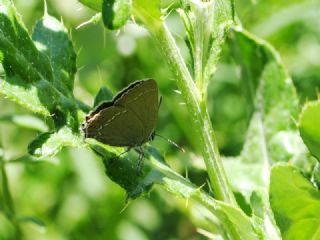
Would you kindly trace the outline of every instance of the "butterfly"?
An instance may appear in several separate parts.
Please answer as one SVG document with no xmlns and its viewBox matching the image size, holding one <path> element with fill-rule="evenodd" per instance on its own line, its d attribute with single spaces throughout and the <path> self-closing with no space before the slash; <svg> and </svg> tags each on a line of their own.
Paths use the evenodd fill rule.
<svg viewBox="0 0 320 240">
<path fill-rule="evenodd" d="M 159 105 L 158 88 L 156 81 L 152 79 L 147 79 L 145 80 L 139 80 L 134 82 L 120 92 L 110 101 L 103 102 L 87 115 L 85 121 L 82 125 L 82 129 L 86 138 L 93 138 L 105 144 L 112 146 L 133 148 L 137 148 L 141 150 L 141 146 L 147 142 L 153 140 L 158 116 Z"/>
</svg>

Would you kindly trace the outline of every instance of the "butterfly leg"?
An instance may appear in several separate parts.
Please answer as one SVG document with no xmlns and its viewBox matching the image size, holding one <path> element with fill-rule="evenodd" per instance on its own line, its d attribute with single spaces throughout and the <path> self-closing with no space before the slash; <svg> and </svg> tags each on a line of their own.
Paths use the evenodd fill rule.
<svg viewBox="0 0 320 240">
<path fill-rule="evenodd" d="M 118 157 L 119 158 L 124 154 L 129 152 L 131 149 L 129 146 L 127 149 L 119 154 Z"/>
<path fill-rule="evenodd" d="M 134 149 L 138 152 L 139 156 L 137 167 L 137 172 L 139 176 L 142 175 L 142 171 L 143 165 L 145 154 L 142 147 L 141 146 Z"/>
<path fill-rule="evenodd" d="M 116 155 L 110 159 L 110 164 L 112 164 L 116 161 L 120 160 L 121 156 L 130 151 L 132 149 L 129 147 L 124 151 L 122 152 L 118 155 Z"/>
</svg>

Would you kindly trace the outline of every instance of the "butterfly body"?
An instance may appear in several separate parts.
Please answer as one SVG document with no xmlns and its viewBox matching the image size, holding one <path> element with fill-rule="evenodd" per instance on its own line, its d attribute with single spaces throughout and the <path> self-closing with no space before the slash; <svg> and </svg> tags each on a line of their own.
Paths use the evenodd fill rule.
<svg viewBox="0 0 320 240">
<path fill-rule="evenodd" d="M 86 138 L 93 138 L 105 144 L 113 146 L 126 147 L 131 148 L 138 147 L 153 139 L 157 120 L 159 104 L 158 92 L 158 88 L 155 80 L 151 79 L 147 79 L 134 82 L 117 94 L 112 101 L 107 101 L 102 103 L 95 109 L 86 116 L 86 122 L 81 126 Z"/>
</svg>

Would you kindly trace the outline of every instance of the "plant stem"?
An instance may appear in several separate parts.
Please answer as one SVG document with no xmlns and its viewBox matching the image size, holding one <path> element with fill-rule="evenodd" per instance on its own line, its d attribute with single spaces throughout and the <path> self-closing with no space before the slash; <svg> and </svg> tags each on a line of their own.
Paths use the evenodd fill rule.
<svg viewBox="0 0 320 240">
<path fill-rule="evenodd" d="M 212 185 L 216 199 L 226 202 L 235 206 L 237 205 L 233 194 L 227 179 L 220 156 L 210 119 L 207 109 L 205 100 L 195 84 L 183 59 L 172 35 L 166 25 L 162 20 L 162 24 L 153 29 L 149 29 L 154 35 L 162 49 L 163 53 L 167 60 L 176 78 L 178 86 L 180 89 L 193 120 L 194 126 L 199 134 L 200 139 L 199 143 L 209 176 L 210 181 Z"/>
<path fill-rule="evenodd" d="M 2 207 L 4 212 L 6 216 L 11 222 L 11 223 L 14 227 L 15 231 L 15 239 L 21 239 L 21 230 L 17 220 L 14 206 L 11 194 L 9 188 L 8 178 L 7 175 L 5 167 L 5 162 L 0 156 L 0 178 L 1 184 L 0 199 L 2 203 Z"/>
<path fill-rule="evenodd" d="M 156 169 L 160 172 L 155 182 L 161 185 L 165 190 L 183 198 L 194 201 L 201 205 L 206 206 L 207 210 L 208 209 L 224 223 L 221 230 L 223 233 L 224 239 L 241 240 L 241 234 L 235 223 L 231 222 L 227 215 L 225 215 L 225 211 L 221 208 L 223 203 L 215 200 L 210 196 L 199 188 L 195 187 L 192 183 L 175 172 L 173 170 L 152 157 L 151 157 L 148 162 L 152 167 L 152 169 Z M 237 208 L 234 208 L 242 219 L 242 221 L 249 221 L 247 216 L 241 212 L 241 210 Z M 249 233 L 252 229 L 247 229 Z M 177 183 L 179 185 L 177 188 Z M 233 207 L 227 206 L 231 208 Z"/>
</svg>

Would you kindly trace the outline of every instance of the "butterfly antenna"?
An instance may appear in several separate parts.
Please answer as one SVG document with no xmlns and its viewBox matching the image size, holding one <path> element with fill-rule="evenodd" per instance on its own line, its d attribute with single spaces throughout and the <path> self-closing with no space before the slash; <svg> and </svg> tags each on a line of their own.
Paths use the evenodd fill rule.
<svg viewBox="0 0 320 240">
<path fill-rule="evenodd" d="M 173 141 L 172 140 L 160 135 L 155 133 L 155 136 L 159 137 L 165 140 L 173 145 L 177 148 L 180 149 L 184 154 L 185 152 L 185 150 L 183 148 Z"/>
</svg>

